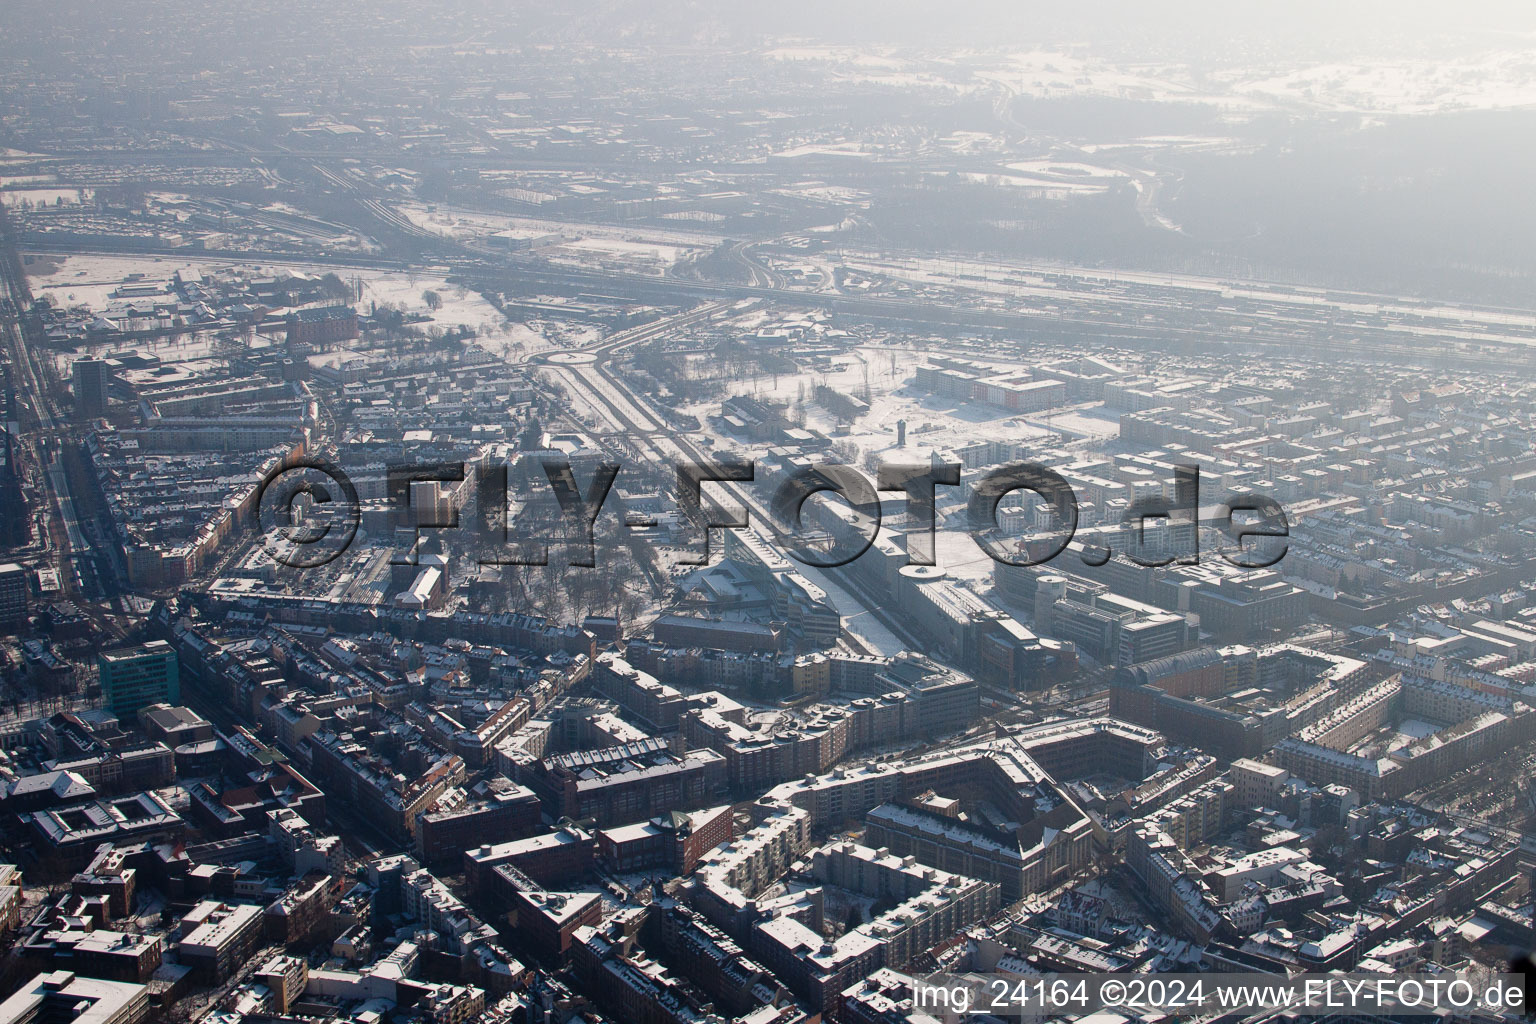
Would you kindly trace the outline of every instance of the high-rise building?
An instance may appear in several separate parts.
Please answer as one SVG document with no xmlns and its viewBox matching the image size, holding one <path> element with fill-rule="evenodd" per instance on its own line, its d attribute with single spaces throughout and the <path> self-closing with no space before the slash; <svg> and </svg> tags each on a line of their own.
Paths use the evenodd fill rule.
<svg viewBox="0 0 1536 1024">
<path fill-rule="evenodd" d="M 23 621 L 27 616 L 29 595 L 27 570 L 16 563 L 0 564 L 0 626 L 12 626 Z"/>
<path fill-rule="evenodd" d="M 142 646 L 99 654 L 100 681 L 105 698 L 112 711 L 118 715 L 136 714 L 141 708 L 158 703 L 178 704 L 180 700 L 178 662 L 174 649 L 164 640 L 156 640 Z"/>
<path fill-rule="evenodd" d="M 108 406 L 108 369 L 105 361 L 91 357 L 84 357 L 73 361 L 73 377 L 76 419 L 85 419 L 105 416 Z"/>
<path fill-rule="evenodd" d="M 16 447 L 14 434 L 5 426 L 0 426 L 0 438 L 4 439 L 0 447 L 0 547 L 19 547 L 28 544 L 31 538 L 31 519 L 26 498 L 16 466 Z M 14 392 L 8 389 L 4 399 L 6 409 L 14 408 Z"/>
</svg>

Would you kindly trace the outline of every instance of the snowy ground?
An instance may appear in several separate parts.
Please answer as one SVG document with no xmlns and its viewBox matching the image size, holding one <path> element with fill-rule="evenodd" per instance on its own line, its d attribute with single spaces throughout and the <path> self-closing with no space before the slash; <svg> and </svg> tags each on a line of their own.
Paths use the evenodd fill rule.
<svg viewBox="0 0 1536 1024">
<path fill-rule="evenodd" d="M 906 421 L 908 444 L 929 447 L 955 446 L 979 439 L 1004 438 L 1018 442 L 1051 436 L 1043 416 L 1025 416 L 982 403 L 958 403 L 915 392 L 906 386 L 926 357 L 925 351 L 891 340 L 859 347 L 838 360 L 831 371 L 758 377 L 741 382 L 740 391 L 780 402 L 796 403 L 804 394 L 806 427 L 820 430 L 840 441 L 849 441 L 859 447 L 861 456 L 895 450 L 898 421 Z M 814 389 L 819 383 L 841 393 L 860 395 L 868 385 L 871 410 L 841 434 L 836 417 L 814 403 Z M 1073 424 L 1091 433 L 1114 432 L 1118 427 L 1079 413 L 1085 422 Z M 686 410 L 702 418 L 719 414 L 718 400 L 691 404 Z M 1053 414 L 1050 427 L 1059 425 Z"/>
<path fill-rule="evenodd" d="M 83 305 L 96 309 L 104 308 L 116 302 L 110 295 L 134 273 L 144 274 L 143 280 L 168 281 L 177 268 L 186 264 L 187 260 L 146 257 L 123 257 L 88 255 L 53 256 L 41 255 L 30 257 L 23 253 L 23 268 L 35 298 L 50 298 L 60 307 Z"/>
<path fill-rule="evenodd" d="M 366 311 L 374 304 L 381 306 L 388 304 L 409 312 L 428 312 L 438 324 L 448 327 L 462 325 L 477 329 L 489 337 L 496 337 L 504 323 L 501 313 L 482 296 L 461 286 L 449 284 L 444 277 L 411 272 L 355 271 L 343 276 L 361 277 L 363 290 L 357 301 L 358 309 Z M 443 304 L 436 312 L 429 309 L 424 294 L 429 291 L 435 292 Z"/>
<path fill-rule="evenodd" d="M 720 243 L 722 237 L 705 232 L 648 226 L 624 227 L 593 224 L 575 224 L 569 222 L 491 213 L 442 204 L 426 204 L 407 202 L 395 205 L 396 211 L 420 228 L 453 237 L 466 238 L 495 233 L 507 233 L 513 237 L 530 238 L 553 235 L 598 246 L 674 247 L 680 249 L 709 249 Z"/>
<path fill-rule="evenodd" d="M 77 205 L 92 195 L 92 190 L 73 188 L 24 188 L 0 190 L 0 205 L 8 207 L 18 207 L 26 202 L 33 207 L 63 205 Z"/>
<path fill-rule="evenodd" d="M 106 344 L 83 346 L 79 349 L 50 352 L 56 371 L 61 377 L 67 378 L 71 372 L 69 364 L 83 355 L 103 356 L 109 352 L 118 351 L 128 348 L 152 354 L 166 362 L 183 362 L 214 357 L 214 338 L 211 332 L 176 336 L 172 338 L 138 339 L 126 344 L 121 338 Z"/>
<path fill-rule="evenodd" d="M 517 238 L 532 238 L 551 233 L 535 227 L 520 226 L 515 218 L 497 216 L 493 214 L 482 214 L 450 207 L 407 203 L 398 205 L 397 211 L 418 228 L 449 237 L 465 239 L 497 233 L 502 233 Z"/>
<path fill-rule="evenodd" d="M 1082 439 L 1103 440 L 1117 438 L 1119 434 L 1118 414 L 1104 411 L 1101 403 L 1094 407 L 1079 407 L 1063 411 L 1053 410 L 1048 413 L 1033 414 L 1025 418 L 1024 422 L 1038 428 L 1047 428 L 1051 431 L 1065 433 Z"/>
<path fill-rule="evenodd" d="M 626 257 L 646 259 L 667 264 L 674 263 L 683 255 L 697 250 L 689 247 L 662 244 L 643 240 L 602 237 L 586 237 L 565 244 L 563 248 L 593 251 Z"/>
<path fill-rule="evenodd" d="M 539 321 L 510 322 L 482 295 L 447 281 L 443 275 L 287 262 L 236 265 L 227 258 L 209 258 L 190 251 L 186 256 L 166 257 L 98 255 L 36 256 L 24 268 L 35 297 L 49 297 L 61 307 L 83 305 L 100 310 L 119 302 L 111 294 L 134 274 L 143 275 L 138 281 L 169 281 L 178 269 L 193 264 L 204 270 L 233 266 L 318 275 L 334 271 L 345 279 L 361 279 L 363 292 L 357 304 L 365 313 L 374 305 L 392 305 L 409 313 L 427 313 L 443 327 L 467 326 L 478 330 L 487 348 L 520 363 L 527 356 L 552 347 L 571 347 L 595 341 L 602 334 L 599 328 Z M 136 343 L 135 347 L 157 349 L 163 345 L 175 359 L 207 354 L 209 339 L 184 338 L 166 342 Z M 443 304 L 435 313 L 428 308 L 424 293 L 435 291 Z"/>
<path fill-rule="evenodd" d="M 1055 416 L 1048 426 L 982 403 L 954 403 L 912 393 L 905 386 L 924 356 L 916 349 L 876 343 L 852 350 L 832 372 L 764 378 L 747 382 L 742 391 L 794 404 L 804 393 L 806 426 L 819 429 L 841 442 L 852 442 L 860 451 L 855 463 L 862 467 L 866 456 L 896 452 L 896 421 L 906 419 L 908 447 L 955 447 L 979 439 L 1007 438 L 1018 441 L 1054 437 Z M 994 562 L 972 539 L 963 510 L 944 515 L 942 501 L 936 539 L 937 564 L 979 590 L 986 590 Z M 845 624 L 883 654 L 895 653 L 905 646 L 856 600 L 822 572 L 799 565 L 796 569 L 826 590 L 839 609 L 852 613 Z M 860 394 L 867 378 L 871 395 L 871 412 L 854 423 L 846 434 L 838 434 L 836 419 L 813 402 L 814 385 L 822 383 L 842 393 Z M 719 401 L 691 404 L 684 410 L 699 417 L 717 446 L 751 457 L 752 445 L 718 434 L 709 418 L 719 415 Z M 1093 409 L 1063 414 L 1068 418 L 1093 427 L 1092 433 L 1115 434 L 1118 423 L 1093 416 Z M 762 324 L 744 319 L 735 325 L 743 334 Z"/>
<path fill-rule="evenodd" d="M 1386 743 L 1387 750 L 1393 752 L 1403 749 L 1440 731 L 1442 727 L 1417 719 L 1407 719 L 1397 723 L 1395 735 L 1390 736 Z"/>
<path fill-rule="evenodd" d="M 903 339 L 876 339 L 839 357 L 831 371 L 763 377 L 741 381 L 730 389 L 793 405 L 803 399 L 806 425 L 859 448 L 855 464 L 863 468 L 867 457 L 895 455 L 897 422 L 905 419 L 908 448 L 958 447 L 979 440 L 1039 441 L 1113 438 L 1118 434 L 1118 418 L 1092 403 L 1023 416 L 980 402 L 959 403 L 914 391 L 908 384 L 927 352 Z M 994 561 L 973 540 L 963 508 L 946 505 L 941 496 L 935 548 L 938 565 L 980 592 L 989 586 Z M 840 433 L 837 419 L 814 402 L 815 385 L 824 384 L 840 393 L 862 395 L 867 382 L 871 411 Z M 698 417 L 719 447 L 752 457 L 752 444 L 719 435 L 711 418 L 719 415 L 719 399 L 687 405 L 685 411 Z M 902 645 L 865 612 L 848 622 L 855 632 L 865 631 L 875 648 Z M 737 319 L 733 326 L 742 337 L 767 324 L 765 315 Z M 800 571 L 832 592 L 837 585 L 800 567 Z M 840 608 L 856 609 L 861 603 L 833 595 Z"/>
<path fill-rule="evenodd" d="M 1074 180 L 1033 175 L 1011 174 L 994 174 L 974 172 L 936 172 L 928 172 L 930 177 L 950 177 L 952 173 L 973 184 L 1000 185 L 1034 190 L 1039 193 L 1089 195 L 1102 193 L 1107 190 L 1107 179 L 1090 177 Z"/>
</svg>

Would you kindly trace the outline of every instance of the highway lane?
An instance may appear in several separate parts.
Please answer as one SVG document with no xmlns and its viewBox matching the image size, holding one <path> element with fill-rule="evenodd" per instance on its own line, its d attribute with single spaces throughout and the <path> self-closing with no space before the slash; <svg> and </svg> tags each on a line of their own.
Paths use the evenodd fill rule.
<svg viewBox="0 0 1536 1024">
<path fill-rule="evenodd" d="M 583 389 L 583 393 L 603 410 L 614 427 L 641 439 L 668 429 L 666 417 L 637 404 L 620 387 L 602 364 L 624 350 L 686 327 L 705 322 L 732 308 L 734 304 L 729 302 L 710 302 L 684 312 L 614 334 L 584 347 L 556 352 L 540 353 L 533 361 L 548 368 L 564 372 Z"/>
<path fill-rule="evenodd" d="M 750 242 L 738 242 L 729 249 L 731 258 L 746 269 L 750 277 L 750 286 L 757 288 L 782 289 L 786 287 L 785 279 L 750 251 L 756 246 Z"/>
</svg>

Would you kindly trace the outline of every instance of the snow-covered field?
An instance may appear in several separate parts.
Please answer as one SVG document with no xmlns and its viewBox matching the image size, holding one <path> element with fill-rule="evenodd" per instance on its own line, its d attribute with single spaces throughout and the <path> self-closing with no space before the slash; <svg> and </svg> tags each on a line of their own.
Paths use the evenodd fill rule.
<svg viewBox="0 0 1536 1024">
<path fill-rule="evenodd" d="M 680 249 L 707 249 L 717 245 L 723 239 L 710 233 L 645 226 L 632 228 L 590 224 L 574 224 L 567 222 L 476 211 L 449 205 L 407 202 L 395 204 L 395 210 L 419 228 L 454 237 L 465 238 L 501 233 L 517 238 L 535 238 L 556 234 L 570 242 L 577 242 L 598 247 L 614 245 L 617 251 L 629 246 L 648 248 L 673 247 Z"/>
<path fill-rule="evenodd" d="M 971 183 L 1032 189 L 1044 193 L 1068 193 L 1080 195 L 1090 195 L 1104 192 L 1115 179 L 1112 175 L 1096 175 L 1073 178 L 1040 174 L 992 174 L 977 172 L 936 172 L 928 172 L 931 177 L 950 177 L 952 173 Z"/>
<path fill-rule="evenodd" d="M 73 188 L 21 188 L 0 190 L 0 206 L 18 207 L 28 203 L 33 207 L 63 205 L 77 205 L 91 197 L 93 190 Z"/>
<path fill-rule="evenodd" d="M 510 322 L 480 294 L 450 283 L 441 275 L 285 262 L 254 265 L 232 263 L 226 258 L 206 258 L 190 252 L 186 257 L 87 255 L 36 255 L 24 268 L 35 297 L 49 297 L 62 308 L 83 305 L 100 310 L 120 302 L 111 295 L 134 274 L 142 275 L 137 281 L 169 281 L 178 269 L 192 264 L 205 271 L 231 266 L 317 275 L 335 271 L 347 280 L 361 279 L 362 294 L 357 304 L 365 313 L 374 305 L 391 305 L 411 313 L 428 313 L 437 324 L 450 328 L 463 325 L 476 329 L 488 349 L 504 353 L 510 361 L 518 361 L 551 347 L 575 347 L 599 339 L 601 328 L 539 321 Z M 207 340 L 183 339 L 165 344 L 176 346 L 175 358 L 189 358 L 206 353 Z M 423 293 L 435 291 L 443 305 L 435 312 L 429 310 Z"/>
<path fill-rule="evenodd" d="M 628 257 L 645 259 L 666 265 L 674 264 L 683 254 L 697 251 L 689 247 L 659 244 L 640 240 L 602 237 L 585 237 L 564 244 L 561 248 L 593 251 Z"/>
<path fill-rule="evenodd" d="M 1232 91 L 1260 99 L 1332 110 L 1399 114 L 1459 110 L 1489 110 L 1522 108 L 1536 105 L 1536 69 L 1526 48 L 1442 59 L 1386 60 L 1318 64 L 1297 69 L 1231 72 L 1227 85 Z"/>
<path fill-rule="evenodd" d="M 397 211 L 417 227 L 441 235 L 458 239 L 468 239 L 493 234 L 501 234 L 516 238 L 533 238 L 552 233 L 535 227 L 519 226 L 514 218 L 470 212 L 454 208 L 405 203 L 397 206 Z"/>
<path fill-rule="evenodd" d="M 424 293 L 435 290 L 443 304 L 433 317 L 444 325 L 500 326 L 502 315 L 479 294 L 451 284 L 441 275 L 312 264 L 295 261 L 270 261 L 257 264 L 234 263 L 226 257 L 204 257 L 191 250 L 186 256 L 166 257 L 99 255 L 36 256 L 26 270 L 31 288 L 37 297 L 50 296 L 60 305 L 107 306 L 114 301 L 110 294 L 137 273 L 140 281 L 168 281 L 179 268 L 193 265 L 205 270 L 237 266 L 249 270 L 283 271 L 319 275 L 334 271 L 346 279 L 360 278 L 364 289 L 358 305 L 366 310 L 371 303 L 391 304 L 409 312 L 428 311 Z"/>
<path fill-rule="evenodd" d="M 1429 41 L 1412 55 L 1364 52 L 1346 61 L 1234 62 L 1222 67 L 1195 67 L 1178 61 L 1125 63 L 1109 57 L 1057 50 L 1035 50 L 996 55 L 976 54 L 940 59 L 886 50 L 828 46 L 780 47 L 764 54 L 773 60 L 837 64 L 840 78 L 907 88 L 938 88 L 962 93 L 993 92 L 1000 87 L 1012 95 L 1037 99 L 1094 96 L 1145 101 L 1195 102 L 1213 105 L 1238 116 L 1302 108 L 1333 112 L 1415 114 L 1454 110 L 1515 109 L 1536 106 L 1536 66 L 1522 40 L 1469 48 L 1449 38 L 1439 47 Z M 806 152 L 856 154 L 860 150 L 831 143 L 806 148 Z"/>
<path fill-rule="evenodd" d="M 169 280 L 176 270 L 191 261 L 171 258 L 101 256 L 97 255 L 40 256 L 29 258 L 23 253 L 23 268 L 35 298 L 50 297 L 57 306 L 66 307 L 83 305 L 98 309 L 111 305 L 115 301 L 111 295 L 134 273 L 143 274 L 143 280 Z"/>
<path fill-rule="evenodd" d="M 504 321 L 499 311 L 481 295 L 457 285 L 451 285 L 444 277 L 410 272 L 368 271 L 353 271 L 343 276 L 361 278 L 363 292 L 356 302 L 360 310 L 367 310 L 374 304 L 381 306 L 388 304 L 409 312 L 428 312 L 438 324 L 448 327 L 462 325 L 474 328 L 491 337 L 498 333 Z M 443 305 L 436 311 L 429 310 L 424 294 L 429 291 L 435 292 Z"/>
</svg>

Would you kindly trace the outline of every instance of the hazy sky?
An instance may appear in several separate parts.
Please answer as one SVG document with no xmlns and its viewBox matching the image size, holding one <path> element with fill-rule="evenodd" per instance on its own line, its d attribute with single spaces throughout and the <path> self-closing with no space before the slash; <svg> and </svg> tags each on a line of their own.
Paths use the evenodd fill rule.
<svg viewBox="0 0 1536 1024">
<path fill-rule="evenodd" d="M 1175 0 L 1156 4 L 1138 0 L 1078 0 L 1044 3 L 1021 0 L 786 0 L 779 2 L 689 2 L 685 0 L 578 0 L 563 7 L 568 12 L 601 11 L 608 26 L 683 30 L 690 16 L 699 24 L 719 23 L 733 34 L 794 35 L 840 42 L 883 42 L 991 47 L 1069 41 L 1133 44 L 1140 40 L 1156 50 L 1185 49 L 1219 59 L 1222 40 L 1313 49 L 1396 47 L 1405 44 L 1440 46 L 1451 36 L 1536 32 L 1536 5 L 1514 0 L 1447 3 L 1443 0 L 1288 0 L 1266 3 L 1237 0 Z"/>
<path fill-rule="evenodd" d="M 147 30 L 193 41 L 254 17 L 266 25 L 349 24 L 355 32 L 422 40 L 471 39 L 506 33 L 502 41 L 631 43 L 748 47 L 790 37 L 819 43 L 980 48 L 1058 46 L 1079 43 L 1120 56 L 1225 63 L 1266 55 L 1308 57 L 1429 53 L 1475 45 L 1516 46 L 1536 34 L 1536 5 L 1520 0 L 1291 0 L 1263 3 L 1234 0 L 1076 0 L 1045 3 L 1015 0 L 560 0 L 275 0 L 255 8 L 241 0 L 215 0 L 191 5 L 152 0 L 8 0 L 0 14 L 0 47 L 44 52 L 67 36 L 71 47 L 120 52 L 121 44 Z M 244 35 L 246 45 L 258 49 L 271 32 Z"/>
</svg>

